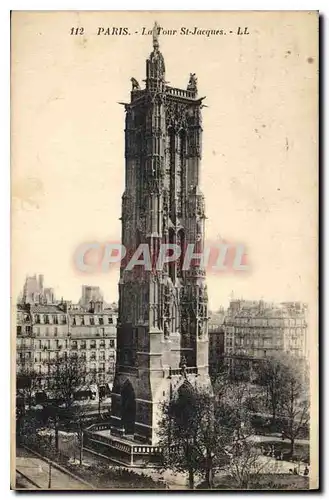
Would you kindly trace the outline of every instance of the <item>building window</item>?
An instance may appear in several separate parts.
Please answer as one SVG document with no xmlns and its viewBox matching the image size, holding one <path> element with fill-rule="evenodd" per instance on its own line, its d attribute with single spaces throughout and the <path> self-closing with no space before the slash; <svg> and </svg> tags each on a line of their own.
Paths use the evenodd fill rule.
<svg viewBox="0 0 329 500">
<path fill-rule="evenodd" d="M 31 333 L 31 326 L 26 326 L 25 329 L 26 333 L 29 334 Z"/>
<path fill-rule="evenodd" d="M 95 321 L 94 317 L 90 317 L 90 325 L 94 326 L 95 325 Z"/>
<path fill-rule="evenodd" d="M 108 323 L 111 324 L 113 324 L 113 318 L 111 317 L 108 318 Z"/>
<path fill-rule="evenodd" d="M 57 336 L 58 334 L 58 328 L 56 327 L 54 327 L 54 336 Z"/>
<path fill-rule="evenodd" d="M 66 316 L 64 315 L 62 315 L 61 319 L 61 323 L 64 324 L 66 324 Z"/>
<path fill-rule="evenodd" d="M 96 365 L 95 363 L 91 363 L 90 366 L 90 370 L 92 373 L 96 373 Z"/>
<path fill-rule="evenodd" d="M 95 361 L 96 359 L 96 352 L 94 351 L 93 350 L 90 354 L 90 359 L 91 361 Z"/>
<path fill-rule="evenodd" d="M 21 326 L 17 326 L 17 334 L 20 335 L 22 331 L 22 330 Z"/>
<path fill-rule="evenodd" d="M 57 315 L 54 315 L 53 318 L 53 322 L 54 324 L 58 324 L 58 319 Z"/>
<path fill-rule="evenodd" d="M 84 316 L 81 316 L 81 325 L 85 325 Z"/>
<path fill-rule="evenodd" d="M 99 363 L 99 371 L 104 372 L 105 370 L 105 363 Z"/>
<path fill-rule="evenodd" d="M 90 343 L 90 347 L 91 349 L 95 349 L 96 347 L 96 340 L 91 340 Z"/>
<path fill-rule="evenodd" d="M 72 341 L 71 348 L 74 350 L 78 349 L 77 348 L 77 341 L 73 340 L 75 341 Z"/>
<path fill-rule="evenodd" d="M 105 340 L 100 340 L 99 347 L 104 349 L 105 347 Z"/>
<path fill-rule="evenodd" d="M 83 339 L 80 343 L 80 348 L 82 349 L 86 349 L 86 341 L 84 340 Z"/>
<path fill-rule="evenodd" d="M 103 319 L 103 317 L 99 317 L 98 322 L 99 320 L 99 325 L 103 325 L 104 324 Z"/>
<path fill-rule="evenodd" d="M 110 340 L 109 344 L 110 348 L 114 348 L 115 346 L 115 341 L 114 340 Z"/>
<path fill-rule="evenodd" d="M 99 354 L 99 359 L 103 361 L 104 359 L 105 361 L 105 351 L 100 351 Z"/>
<path fill-rule="evenodd" d="M 49 336 L 49 327 L 46 327 L 45 330 L 45 336 Z"/>
</svg>

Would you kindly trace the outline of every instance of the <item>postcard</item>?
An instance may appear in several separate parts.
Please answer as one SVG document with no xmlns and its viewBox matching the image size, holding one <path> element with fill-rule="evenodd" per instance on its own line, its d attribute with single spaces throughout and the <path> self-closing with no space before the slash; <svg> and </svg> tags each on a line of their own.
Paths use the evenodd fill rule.
<svg viewBox="0 0 329 500">
<path fill-rule="evenodd" d="M 11 488 L 21 490 L 306 490 L 319 488 L 318 429 L 318 163 L 319 14 L 315 11 L 156 11 L 117 12 L 105 11 L 13 11 L 11 18 L 11 137 L 12 217 L 11 221 L 12 283 L 12 437 Z"/>
</svg>

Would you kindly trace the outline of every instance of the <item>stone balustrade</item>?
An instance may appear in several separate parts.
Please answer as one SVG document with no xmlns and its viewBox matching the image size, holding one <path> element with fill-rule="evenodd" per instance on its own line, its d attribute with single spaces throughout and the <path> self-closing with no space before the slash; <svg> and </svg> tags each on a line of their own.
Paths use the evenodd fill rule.
<svg viewBox="0 0 329 500">
<path fill-rule="evenodd" d="M 187 90 L 180 89 L 167 86 L 166 88 L 166 92 L 169 94 L 174 96 L 186 98 L 193 99 L 196 97 L 196 93 L 195 91 Z"/>
</svg>

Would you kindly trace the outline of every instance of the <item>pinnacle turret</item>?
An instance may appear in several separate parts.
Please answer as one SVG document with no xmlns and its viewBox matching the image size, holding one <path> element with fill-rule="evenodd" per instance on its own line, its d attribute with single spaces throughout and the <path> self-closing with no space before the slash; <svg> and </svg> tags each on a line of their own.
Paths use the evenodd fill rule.
<svg viewBox="0 0 329 500">
<path fill-rule="evenodd" d="M 153 28 L 152 36 L 153 40 L 153 50 L 146 62 L 146 88 L 151 91 L 160 91 L 164 90 L 165 82 L 165 66 L 164 59 L 162 54 L 159 50 L 159 27 L 156 21 Z"/>
</svg>

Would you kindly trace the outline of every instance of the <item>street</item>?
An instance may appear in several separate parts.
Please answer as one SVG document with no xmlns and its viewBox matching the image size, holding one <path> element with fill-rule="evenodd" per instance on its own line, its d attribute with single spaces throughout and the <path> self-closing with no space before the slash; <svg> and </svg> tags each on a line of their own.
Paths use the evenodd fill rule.
<svg viewBox="0 0 329 500">
<path fill-rule="evenodd" d="M 16 462 L 16 470 L 24 476 L 34 482 L 37 486 L 33 486 L 33 484 L 28 484 L 28 481 L 19 474 L 17 475 L 18 483 L 25 488 L 32 489 L 37 489 L 38 485 L 40 489 L 49 489 L 49 477 L 50 475 L 50 485 L 51 489 L 65 490 L 68 489 L 74 490 L 89 489 L 84 484 L 54 467 L 52 467 L 49 475 L 49 465 L 46 461 L 41 459 L 24 449 L 20 448 L 17 449 Z"/>
</svg>

